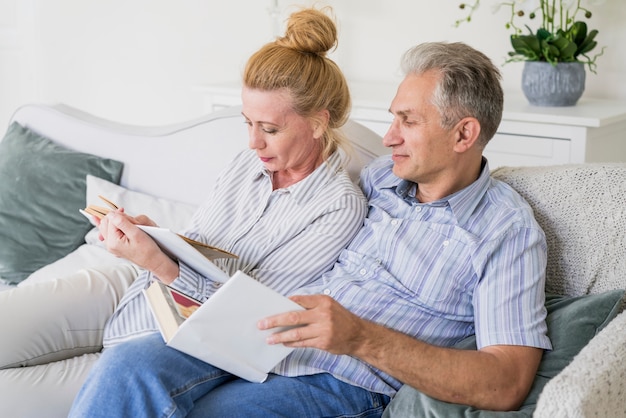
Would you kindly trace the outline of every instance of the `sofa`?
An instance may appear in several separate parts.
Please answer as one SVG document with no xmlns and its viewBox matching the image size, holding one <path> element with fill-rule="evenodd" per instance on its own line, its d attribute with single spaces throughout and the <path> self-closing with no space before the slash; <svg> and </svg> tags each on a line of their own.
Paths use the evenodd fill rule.
<svg viewBox="0 0 626 418">
<path fill-rule="evenodd" d="M 167 126 L 145 127 L 126 125 L 99 118 L 68 106 L 31 104 L 20 107 L 13 116 L 4 138 L 0 142 L 0 292 L 64 276 L 84 267 L 129 263 L 109 254 L 97 239 L 97 231 L 77 210 L 89 204 L 100 204 L 98 194 L 123 205 L 129 213 L 147 213 L 161 225 L 176 231 L 184 228 L 186 220 L 202 200 L 218 173 L 237 152 L 247 146 L 247 132 L 238 107 L 228 108 L 191 121 Z M 404 386 L 385 412 L 390 416 L 518 416 L 557 417 L 626 416 L 626 314 L 622 313 L 626 284 L 626 164 L 590 164 L 544 167 L 502 167 L 493 171 L 493 176 L 509 184 L 528 200 L 546 234 L 548 245 L 547 286 L 548 327 L 555 349 L 545 354 L 529 397 L 520 410 L 508 413 L 495 413 L 437 401 Z M 348 170 L 355 181 L 362 166 L 377 156 L 388 153 L 377 134 L 350 120 L 343 130 L 352 143 Z M 473 349 L 472 340 L 460 344 L 459 349 Z"/>
</svg>

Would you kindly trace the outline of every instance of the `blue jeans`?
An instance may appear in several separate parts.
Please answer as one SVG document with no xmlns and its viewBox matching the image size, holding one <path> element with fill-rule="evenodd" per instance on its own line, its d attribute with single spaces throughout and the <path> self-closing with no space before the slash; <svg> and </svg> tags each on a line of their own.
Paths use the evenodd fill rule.
<svg viewBox="0 0 626 418">
<path fill-rule="evenodd" d="M 159 334 L 153 334 L 105 350 L 93 369 L 76 398 L 70 413 L 71 417 L 205 417 L 380 417 L 390 398 L 342 382 L 327 373 L 308 376 L 290 377 L 272 375 L 262 384 L 248 382 L 167 346 L 163 342 Z"/>
</svg>

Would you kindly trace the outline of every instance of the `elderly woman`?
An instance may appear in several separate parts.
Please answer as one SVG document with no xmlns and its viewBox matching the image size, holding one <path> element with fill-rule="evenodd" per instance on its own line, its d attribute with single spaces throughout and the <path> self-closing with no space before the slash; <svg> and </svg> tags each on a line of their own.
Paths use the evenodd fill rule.
<svg viewBox="0 0 626 418">
<path fill-rule="evenodd" d="M 249 59 L 243 74 L 242 113 L 249 130 L 249 149 L 238 155 L 219 177 L 210 196 L 195 214 L 186 235 L 234 253 L 240 258 L 219 260 L 215 263 L 230 275 L 239 269 L 284 295 L 315 279 L 332 266 L 340 251 L 359 229 L 366 212 L 365 197 L 351 181 L 344 168 L 341 149 L 344 141 L 339 129 L 347 120 L 350 108 L 350 96 L 343 73 L 325 54 L 336 46 L 337 36 L 334 21 L 320 10 L 305 9 L 290 15 L 285 36 L 264 46 Z M 218 285 L 183 263 L 170 259 L 136 224 L 154 224 L 145 216 L 131 217 L 121 209 L 110 213 L 99 223 L 101 237 L 110 252 L 133 262 L 139 270 L 127 266 L 105 271 L 80 272 L 76 276 L 56 280 L 64 287 L 68 283 L 94 283 L 113 295 L 133 281 L 106 322 L 103 341 L 89 341 L 95 348 L 104 343 L 106 353 L 131 340 L 158 336 L 158 329 L 141 291 L 153 281 L 158 280 L 196 299 L 207 300 L 217 289 Z M 45 367 L 45 374 L 64 372 L 76 390 L 101 354 L 71 358 L 77 340 L 69 335 L 62 348 L 70 358 L 65 359 L 58 352 L 51 358 L 59 361 L 25 368 L 0 370 L 0 388 L 6 397 L 32 403 L 32 409 L 48 416 L 65 414 L 76 392 L 60 394 L 59 411 L 50 411 L 47 404 L 38 404 L 37 392 L 54 391 L 53 387 L 33 389 L 32 374 Z M 41 318 L 39 323 L 28 325 L 31 334 L 43 333 L 61 320 L 71 323 L 72 316 L 92 314 L 88 312 L 73 312 L 70 305 L 53 317 Z M 24 350 L 19 341 L 3 334 L 2 350 Z M 42 305 L 66 297 L 58 292 L 40 297 Z M 10 402 L 1 402 L 0 415 L 15 416 Z M 12 291 L 10 307 L 17 310 L 20 290 Z M 94 329 L 101 328 L 104 314 L 100 312 L 94 320 Z M 112 417 L 106 407 L 99 412 Z M 36 352 L 37 356 L 48 356 L 47 352 Z M 34 351 L 46 351 L 44 344 Z"/>
</svg>

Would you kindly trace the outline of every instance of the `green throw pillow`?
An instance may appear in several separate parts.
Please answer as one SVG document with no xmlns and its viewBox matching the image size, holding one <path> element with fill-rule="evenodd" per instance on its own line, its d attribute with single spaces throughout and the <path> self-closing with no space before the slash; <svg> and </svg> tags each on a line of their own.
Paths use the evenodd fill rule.
<svg viewBox="0 0 626 418">
<path fill-rule="evenodd" d="M 406 385 L 402 387 L 384 412 L 383 417 L 418 417 L 433 418 L 456 417 L 491 418 L 501 417 L 506 418 L 531 417 L 535 409 L 538 398 L 546 383 L 572 361 L 575 355 L 602 329 L 617 315 L 624 295 L 624 290 L 615 290 L 600 294 L 575 297 L 548 295 L 546 299 L 548 333 L 554 349 L 545 352 L 542 359 L 530 392 L 519 411 L 501 412 L 479 410 L 466 406 L 438 401 Z M 475 337 L 470 337 L 457 345 L 458 349 L 476 349 Z"/>
<path fill-rule="evenodd" d="M 85 206 L 86 175 L 89 174 L 119 183 L 123 166 L 120 162 L 70 150 L 14 122 L 9 128 L 4 138 L 0 143 L 0 277 L 5 283 L 17 284 L 36 270 L 63 257 L 81 245 L 91 225 L 78 211 Z"/>
</svg>

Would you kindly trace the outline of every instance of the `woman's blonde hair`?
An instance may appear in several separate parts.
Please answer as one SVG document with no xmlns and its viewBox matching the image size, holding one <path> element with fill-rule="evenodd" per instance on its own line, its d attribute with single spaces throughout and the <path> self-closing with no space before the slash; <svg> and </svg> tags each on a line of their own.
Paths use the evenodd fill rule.
<svg viewBox="0 0 626 418">
<path fill-rule="evenodd" d="M 292 98 L 295 113 L 309 118 L 326 109 L 329 113 L 328 127 L 322 137 L 322 155 L 325 160 L 340 147 L 345 147 L 346 141 L 339 128 L 345 124 L 349 117 L 351 101 L 347 82 L 341 70 L 326 54 L 338 45 L 337 30 L 334 20 L 325 13 L 330 7 L 320 10 L 308 8 L 295 12 L 289 16 L 285 35 L 265 45 L 250 57 L 245 67 L 243 75 L 243 85 L 249 88 L 270 91 L 280 89 L 286 89 Z"/>
</svg>

